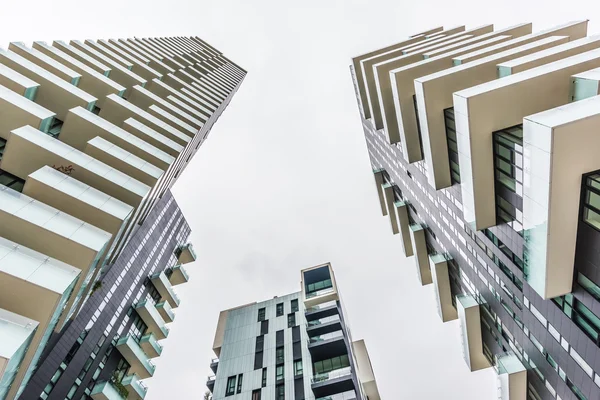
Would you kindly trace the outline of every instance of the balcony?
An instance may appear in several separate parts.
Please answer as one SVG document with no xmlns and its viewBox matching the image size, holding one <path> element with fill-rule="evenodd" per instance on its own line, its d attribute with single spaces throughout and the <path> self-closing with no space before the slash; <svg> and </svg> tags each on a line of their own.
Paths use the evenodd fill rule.
<svg viewBox="0 0 600 400">
<path fill-rule="evenodd" d="M 429 259 L 436 298 L 437 307 L 438 313 L 444 323 L 445 322 L 457 319 L 458 315 L 456 309 L 452 303 L 452 296 L 450 286 L 450 278 L 448 270 L 448 261 L 444 255 L 440 254 L 430 255 Z"/>
<path fill-rule="evenodd" d="M 156 303 L 156 308 L 161 316 L 165 322 L 165 323 L 169 323 L 174 321 L 175 317 L 175 313 L 173 312 L 171 307 L 169 303 L 167 301 L 163 301 L 157 304 Z"/>
<path fill-rule="evenodd" d="M 309 321 L 307 327 L 307 332 L 309 336 L 321 335 L 331 333 L 336 331 L 340 331 L 342 328 L 340 317 L 338 314 L 326 317 Z"/>
<path fill-rule="evenodd" d="M 191 243 L 182 246 L 177 249 L 175 253 L 178 259 L 179 264 L 184 264 L 196 261 L 197 257 L 195 252 Z"/>
<path fill-rule="evenodd" d="M 211 362 L 210 367 L 212 371 L 216 374 L 218 369 L 219 362 L 219 358 L 215 358 L 211 360 Z"/>
<path fill-rule="evenodd" d="M 128 400 L 128 390 L 123 388 L 118 388 L 114 383 L 107 381 L 96 383 L 90 397 L 94 400 Z"/>
<path fill-rule="evenodd" d="M 311 268 L 305 269 L 301 271 L 301 280 L 303 299 L 304 303 L 307 308 L 323 303 L 339 299 L 333 271 L 330 264 L 326 263 Z"/>
<path fill-rule="evenodd" d="M 354 390 L 355 388 L 353 378 L 353 372 L 351 367 L 346 367 L 329 372 L 316 374 L 311 380 L 311 388 L 316 398 L 329 398 L 326 396 L 331 396 Z"/>
<path fill-rule="evenodd" d="M 168 301 L 169 305 L 173 308 L 179 307 L 180 302 L 179 298 L 173 290 L 172 286 L 167 277 L 164 271 L 151 275 L 150 279 L 161 296 L 164 300 Z"/>
<path fill-rule="evenodd" d="M 152 188 L 135 179 L 54 138 L 30 126 L 24 126 L 11 131 L 2 160 L 2 169 L 12 174 L 24 179 L 30 174 L 45 166 L 71 167 L 67 172 L 75 179 L 91 186 L 134 207 L 138 206 Z M 22 154 L 29 154 L 25 159 Z"/>
<path fill-rule="evenodd" d="M 314 361 L 317 361 L 330 358 L 348 353 L 348 347 L 344 333 L 341 329 L 337 331 L 311 337 L 307 341 L 309 350 Z"/>
<path fill-rule="evenodd" d="M 160 314 L 153 304 L 147 300 L 144 300 L 137 303 L 134 307 L 141 318 L 148 327 L 148 332 L 152 333 L 158 340 L 164 339 L 168 336 L 169 330 L 165 325 L 165 322 Z"/>
<path fill-rule="evenodd" d="M 489 362 L 483 352 L 480 311 L 480 307 L 475 298 L 469 295 L 460 295 L 456 297 L 457 310 L 460 323 L 461 341 L 463 353 L 463 357 L 468 366 L 471 371 L 476 371 L 490 366 Z"/>
<path fill-rule="evenodd" d="M 429 265 L 428 252 L 426 244 L 425 230 L 424 227 L 418 224 L 410 225 L 410 234 L 415 263 L 417 268 L 417 275 L 421 285 L 427 285 L 432 283 L 432 278 Z"/>
<path fill-rule="evenodd" d="M 208 389 L 209 389 L 211 393 L 213 392 L 216 378 L 215 376 L 209 376 L 207 379 L 206 385 Z"/>
<path fill-rule="evenodd" d="M 11 385 L 15 377 L 15 373 L 22 364 L 25 354 L 22 350 L 28 348 L 33 340 L 33 338 L 39 325 L 37 321 L 0 308 L 0 334 L 3 344 L 0 350 L 0 365 L 3 365 L 3 369 L 0 373 L 0 381 L 4 382 L 7 386 Z"/>
<path fill-rule="evenodd" d="M 189 276 L 187 272 L 183 267 L 182 265 L 177 265 L 172 268 L 171 269 L 171 273 L 169 279 L 172 285 L 177 285 L 181 284 L 186 283 L 189 281 Z"/>
<path fill-rule="evenodd" d="M 163 348 L 158 342 L 156 337 L 151 332 L 141 338 L 139 345 L 149 358 L 155 358 L 160 356 L 162 352 Z"/>
<path fill-rule="evenodd" d="M 311 321 L 335 315 L 337 315 L 339 312 L 337 305 L 337 301 L 333 300 L 310 307 L 305 310 L 305 317 L 307 321 Z"/>
<path fill-rule="evenodd" d="M 498 389 L 499 389 L 498 398 L 504 400 L 519 400 L 527 398 L 527 371 L 515 353 L 507 353 L 502 355 L 496 355 L 496 364 L 495 368 L 497 373 Z"/>
<path fill-rule="evenodd" d="M 140 346 L 132 336 L 128 335 L 121 338 L 117 343 L 116 348 L 130 365 L 130 372 L 137 375 L 142 379 L 146 379 L 152 377 L 155 371 L 155 365 L 153 364 Z"/>
<path fill-rule="evenodd" d="M 129 393 L 127 400 L 142 400 L 145 398 L 147 391 L 147 387 L 143 384 L 138 376 L 133 374 L 124 378 L 121 383 L 128 391 Z"/>
</svg>

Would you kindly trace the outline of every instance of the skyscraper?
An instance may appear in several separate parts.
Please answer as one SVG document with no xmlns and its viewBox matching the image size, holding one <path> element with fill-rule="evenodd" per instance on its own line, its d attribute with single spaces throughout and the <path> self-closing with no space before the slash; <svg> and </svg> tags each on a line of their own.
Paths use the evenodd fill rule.
<svg viewBox="0 0 600 400">
<path fill-rule="evenodd" d="M 19 42 L 10 43 L 8 50 L 0 51 L 0 321 L 0 399 L 143 399 L 147 391 L 141 382 L 155 373 L 151 359 L 160 355 L 163 347 L 157 342 L 167 337 L 179 299 L 171 286 L 187 282 L 189 276 L 182 265 L 195 260 L 195 253 L 188 239 L 190 230 L 169 190 L 182 173 L 241 84 L 246 72 L 197 36 L 135 39 L 36 42 L 31 47 Z"/>
<path fill-rule="evenodd" d="M 354 342 L 346 317 L 339 289 L 330 263 L 301 270 L 301 291 L 260 302 L 252 303 L 220 312 L 213 348 L 218 359 L 213 359 L 210 366 L 215 375 L 208 378 L 207 385 L 213 395 L 213 400 L 230 399 L 273 400 L 315 400 L 380 400 L 379 392 L 367 350 L 363 339 Z"/>
<path fill-rule="evenodd" d="M 463 353 L 467 367 L 473 371 L 494 366 L 497 372 L 501 399 L 595 399 L 600 397 L 600 260 L 597 249 L 600 242 L 600 157 L 596 154 L 600 139 L 600 99 L 599 95 L 600 36 L 587 36 L 587 21 L 577 21 L 533 33 L 531 23 L 494 31 L 492 24 L 466 30 L 464 26 L 448 29 L 440 27 L 416 34 L 398 43 L 354 58 L 351 68 L 382 215 L 389 217 L 392 233 L 398 237 L 398 246 L 406 257 L 414 256 L 417 285 L 433 284 L 441 321 L 460 320 Z"/>
</svg>

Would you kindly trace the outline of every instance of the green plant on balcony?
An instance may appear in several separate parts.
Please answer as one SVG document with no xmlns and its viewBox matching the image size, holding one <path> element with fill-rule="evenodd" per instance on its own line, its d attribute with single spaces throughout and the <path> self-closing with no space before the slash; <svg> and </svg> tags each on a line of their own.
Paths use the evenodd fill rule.
<svg viewBox="0 0 600 400">
<path fill-rule="evenodd" d="M 102 281 L 96 281 L 94 284 L 90 293 L 90 297 L 91 296 L 95 293 L 94 292 L 102 288 L 102 284 L 103 285 Z"/>
<path fill-rule="evenodd" d="M 119 382 L 117 374 L 116 375 L 116 371 L 111 378 L 111 383 L 118 392 L 123 399 L 127 399 L 129 395 L 129 392 L 127 388 L 120 382 Z"/>
</svg>

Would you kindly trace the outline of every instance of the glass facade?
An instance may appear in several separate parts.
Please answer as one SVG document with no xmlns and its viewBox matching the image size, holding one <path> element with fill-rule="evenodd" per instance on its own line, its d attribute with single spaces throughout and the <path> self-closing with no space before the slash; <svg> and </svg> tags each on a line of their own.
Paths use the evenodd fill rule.
<svg viewBox="0 0 600 400">
<path fill-rule="evenodd" d="M 522 124 L 499 131 L 494 132 L 494 153 L 496 192 L 496 211 L 498 224 L 506 224 L 510 226 L 517 232 L 522 234 L 523 230 L 523 131 Z"/>
<path fill-rule="evenodd" d="M 600 231 L 600 174 L 594 173 L 584 178 L 585 186 L 583 214 L 583 220 L 595 229 Z"/>
<path fill-rule="evenodd" d="M 450 168 L 451 178 L 453 184 L 460 184 L 460 170 L 456 132 L 454 113 L 454 108 L 448 108 L 444 110 L 444 118 L 446 131 L 446 135 Z"/>
</svg>

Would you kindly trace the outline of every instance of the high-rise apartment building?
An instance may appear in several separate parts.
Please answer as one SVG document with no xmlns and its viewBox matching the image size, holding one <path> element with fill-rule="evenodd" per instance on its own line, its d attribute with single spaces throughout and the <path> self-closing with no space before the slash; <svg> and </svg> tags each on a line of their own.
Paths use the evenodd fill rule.
<svg viewBox="0 0 600 400">
<path fill-rule="evenodd" d="M 437 297 L 438 312 L 442 321 L 460 320 L 464 360 L 472 371 L 494 366 L 498 375 L 499 399 L 600 399 L 600 182 L 598 148 L 600 144 L 600 36 L 587 36 L 587 21 L 578 21 L 533 33 L 531 23 L 495 30 L 490 24 L 467 30 L 462 26 L 450 29 L 436 28 L 411 36 L 404 41 L 354 58 L 351 68 L 382 214 L 387 216 L 404 256 L 414 256 L 418 285 L 432 285 Z"/>
<path fill-rule="evenodd" d="M 301 270 L 301 291 L 283 296 L 226 310 L 220 313 L 213 346 L 217 358 L 213 359 L 210 366 L 215 375 L 208 378 L 207 385 L 211 392 L 213 400 L 229 399 L 236 400 L 380 400 L 380 395 L 364 340 L 353 341 L 331 264 L 325 264 Z"/>
<path fill-rule="evenodd" d="M 0 55 L 0 400 L 9 399 L 144 399 L 147 390 L 141 381 L 155 373 L 151 359 L 162 354 L 161 340 L 167 337 L 179 299 L 172 287 L 189 280 L 183 265 L 196 259 L 188 239 L 190 230 L 169 190 L 200 146 L 242 82 L 246 72 L 213 47 L 197 37 L 96 40 L 25 44 L 13 41 Z"/>
</svg>

